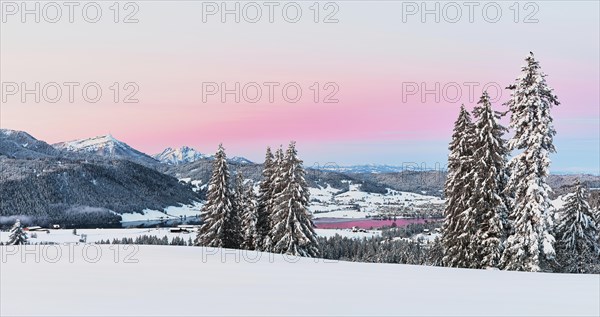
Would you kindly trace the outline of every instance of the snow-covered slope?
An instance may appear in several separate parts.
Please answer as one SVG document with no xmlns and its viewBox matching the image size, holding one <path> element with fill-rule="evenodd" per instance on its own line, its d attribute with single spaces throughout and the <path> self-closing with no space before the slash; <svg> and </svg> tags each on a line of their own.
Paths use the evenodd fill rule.
<svg viewBox="0 0 600 317">
<path fill-rule="evenodd" d="M 124 159 L 139 163 L 146 165 L 154 165 L 158 163 L 155 159 L 131 147 L 125 143 L 114 138 L 112 135 L 108 134 L 109 135 L 99 136 L 91 138 L 64 142 L 53 144 L 55 148 L 62 150 L 79 153 L 85 153 L 94 154 L 113 159 Z"/>
<path fill-rule="evenodd" d="M 54 148 L 48 144 L 33 137 L 29 134 L 23 131 L 4 129 L 0 129 L 0 155 L 5 155 L 9 157 L 20 159 L 21 158 L 25 158 L 29 159 L 34 158 L 51 157 L 61 155 L 60 151 Z"/>
<path fill-rule="evenodd" d="M 185 163 L 189 163 L 194 162 L 200 159 L 210 158 L 211 156 L 203 154 L 192 148 L 187 146 L 183 146 L 179 148 L 173 148 L 169 147 L 160 153 L 153 155 L 155 159 L 163 163 L 174 165 Z"/>
<path fill-rule="evenodd" d="M 256 316 L 326 316 L 388 315 L 461 316 L 599 316 L 600 275 L 530 273 L 460 269 L 388 264 L 336 262 L 255 252 L 193 247 L 158 246 L 56 245 L 52 246 L 28 246 L 26 257 L 18 247 L 3 247 L 2 278 L 0 282 L 0 316 L 113 316 L 197 316 L 201 315 Z M 39 251 L 39 263 L 35 262 L 34 247 Z M 57 258 L 57 249 L 62 256 Z"/>
<path fill-rule="evenodd" d="M 167 207 L 162 210 L 145 209 L 140 213 L 121 213 L 123 227 L 124 226 L 129 226 L 131 222 L 148 222 L 162 220 L 176 220 L 183 216 L 190 217 L 199 216 L 203 203 L 195 201 L 191 204 L 181 204 L 177 206 L 171 206 Z"/>
</svg>

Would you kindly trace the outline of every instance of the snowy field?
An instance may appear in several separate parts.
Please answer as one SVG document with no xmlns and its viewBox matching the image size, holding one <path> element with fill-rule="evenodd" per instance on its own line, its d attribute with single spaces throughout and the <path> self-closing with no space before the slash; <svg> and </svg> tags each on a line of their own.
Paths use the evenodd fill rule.
<svg viewBox="0 0 600 317">
<path fill-rule="evenodd" d="M 67 229 L 49 230 L 49 233 L 43 232 L 29 232 L 28 235 L 30 244 L 49 242 L 58 243 L 71 243 L 78 242 L 82 235 L 86 235 L 87 239 L 87 243 L 92 243 L 109 240 L 126 238 L 130 238 L 134 239 L 143 235 L 161 237 L 167 236 L 170 242 L 175 237 L 183 238 L 186 242 L 190 239 L 194 240 L 197 233 L 172 233 L 169 228 L 146 228 L 144 229 L 77 229 L 77 235 L 74 235 L 72 230 Z M 348 229 L 316 229 L 317 235 L 325 237 L 331 237 L 337 234 L 343 237 L 354 238 L 372 237 L 380 234 L 380 231 L 374 230 L 370 230 L 365 233 L 359 232 L 354 232 Z M 0 233 L 0 242 L 7 242 L 9 234 L 6 230 Z M 35 233 L 37 238 L 31 236 Z"/>
<path fill-rule="evenodd" d="M 168 220 L 176 220 L 183 216 L 188 217 L 198 216 L 203 205 L 204 204 L 199 202 L 195 202 L 189 205 L 172 206 L 168 207 L 161 211 L 157 210 L 153 210 L 147 209 L 143 210 L 143 214 L 141 213 L 126 213 L 120 214 L 122 218 L 122 223 L 133 222 L 145 221 Z"/>
<path fill-rule="evenodd" d="M 428 210 L 433 207 L 437 208 L 441 206 L 444 202 L 441 198 L 408 192 L 404 192 L 388 189 L 387 195 L 381 194 L 364 192 L 360 190 L 360 185 L 354 184 L 349 184 L 349 191 L 342 192 L 328 185 L 326 188 L 310 188 L 310 194 L 311 200 L 309 208 L 313 213 L 313 218 L 362 218 L 375 215 L 380 211 L 393 210 L 418 211 L 422 209 Z"/>
<path fill-rule="evenodd" d="M 0 316 L 23 316 L 157 316 L 228 315 L 246 316 L 295 315 L 355 315 L 500 316 L 525 315 L 548 316 L 598 316 L 600 312 L 600 276 L 510 272 L 443 268 L 389 264 L 373 264 L 323 261 L 305 258 L 286 258 L 281 255 L 195 247 L 143 246 L 125 250 L 123 246 L 114 246 L 74 245 L 61 247 L 59 258 L 57 246 L 29 246 L 26 254 L 18 247 L 1 246 Z M 35 253 L 41 261 L 36 264 Z"/>
<path fill-rule="evenodd" d="M 444 201 L 438 197 L 424 195 L 408 192 L 402 192 L 389 189 L 387 194 L 368 193 L 360 190 L 360 185 L 350 184 L 348 192 L 343 192 L 328 185 L 326 188 L 309 188 L 311 200 L 309 207 L 314 219 L 321 218 L 350 218 L 354 219 L 377 215 L 379 211 L 394 210 L 417 211 L 424 210 L 429 210 L 433 208 L 440 208 Z M 163 210 L 154 210 L 146 209 L 141 213 L 121 213 L 123 225 L 137 225 L 141 222 L 146 222 L 170 220 L 178 220 L 182 217 L 195 217 L 199 215 L 203 204 L 202 202 L 194 202 L 193 204 L 167 207 Z M 199 181 L 184 178 L 179 180 L 196 186 L 200 186 Z"/>
</svg>

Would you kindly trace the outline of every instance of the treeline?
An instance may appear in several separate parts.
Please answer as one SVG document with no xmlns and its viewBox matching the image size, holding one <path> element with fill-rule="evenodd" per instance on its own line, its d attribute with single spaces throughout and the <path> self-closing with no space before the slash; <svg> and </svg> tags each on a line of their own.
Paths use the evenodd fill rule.
<svg viewBox="0 0 600 317">
<path fill-rule="evenodd" d="M 194 244 L 191 238 L 188 238 L 187 240 L 180 237 L 175 237 L 170 240 L 166 235 L 161 238 L 155 236 L 144 235 L 134 238 L 129 238 L 125 237 L 120 239 L 116 238 L 97 241 L 96 244 L 111 244 L 134 245 L 161 245 L 184 246 L 193 246 Z"/>
<path fill-rule="evenodd" d="M 424 224 L 411 224 L 404 227 L 390 228 L 386 228 L 381 231 L 381 235 L 362 239 L 343 237 L 337 234 L 332 237 L 319 237 L 319 242 L 321 249 L 321 256 L 326 259 L 358 262 L 387 263 L 438 266 L 442 266 L 443 249 L 439 238 L 428 240 L 415 238 L 416 234 L 423 233 L 427 228 L 431 233 L 436 229 L 438 225 L 434 223 L 426 223 Z"/>
</svg>

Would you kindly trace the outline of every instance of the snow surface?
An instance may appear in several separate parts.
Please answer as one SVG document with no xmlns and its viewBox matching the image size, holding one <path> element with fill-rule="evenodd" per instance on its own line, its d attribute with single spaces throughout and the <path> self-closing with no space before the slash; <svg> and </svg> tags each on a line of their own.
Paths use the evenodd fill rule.
<svg viewBox="0 0 600 317">
<path fill-rule="evenodd" d="M 503 316 L 519 315 L 556 316 L 599 316 L 600 275 L 552 274 L 460 269 L 388 264 L 338 262 L 303 258 L 293 258 L 265 253 L 194 247 L 156 246 L 107 246 L 73 245 L 60 247 L 61 257 L 56 246 L 29 246 L 25 254 L 22 247 L 1 246 L 0 315 L 23 316 L 151 316 L 234 315 L 238 316 L 301 315 L 375 315 L 379 316 L 398 315 L 448 316 L 452 315 Z M 37 264 L 34 255 L 37 251 L 41 260 Z"/>
<path fill-rule="evenodd" d="M 442 208 L 444 201 L 438 197 L 424 195 L 408 192 L 401 192 L 389 189 L 386 195 L 361 191 L 359 185 L 350 184 L 350 191 L 343 192 L 328 185 L 324 188 L 309 188 L 311 201 L 309 207 L 314 219 L 323 218 L 341 218 L 360 219 L 376 215 L 382 211 L 403 209 L 413 211 L 428 210 L 432 208 Z M 146 209 L 141 213 L 126 213 L 120 214 L 125 224 L 133 222 L 156 221 L 179 218 L 181 216 L 193 217 L 199 215 L 203 203 L 196 202 L 191 205 L 184 205 L 167 207 L 163 210 L 154 210 Z M 207 186 L 200 181 L 189 178 L 179 178 L 180 182 L 188 183 L 193 186 L 193 190 L 197 192 Z M 258 190 L 258 184 L 254 189 Z"/>
<path fill-rule="evenodd" d="M 170 242 L 176 237 L 182 238 L 187 242 L 190 237 L 194 240 L 196 233 L 183 233 L 179 232 L 175 233 L 170 232 L 170 228 L 130 228 L 128 229 L 77 229 L 77 235 L 74 235 L 72 229 L 48 229 L 49 233 L 41 232 L 27 232 L 30 244 L 43 243 L 73 243 L 78 242 L 81 236 L 85 234 L 87 237 L 87 243 L 93 243 L 101 241 L 126 238 L 130 238 L 134 239 L 143 235 L 161 237 L 167 236 Z M 331 237 L 337 234 L 343 237 L 352 238 L 368 238 L 374 236 L 379 235 L 381 231 L 371 230 L 366 233 L 357 232 L 353 232 L 349 229 L 315 229 L 317 234 L 324 237 Z M 0 242 L 4 243 L 8 241 L 9 231 L 2 231 L 0 234 Z M 32 237 L 32 233 L 36 234 L 37 238 Z"/>
<path fill-rule="evenodd" d="M 560 210 L 561 209 L 566 205 L 568 197 L 573 195 L 573 193 L 567 193 L 567 194 L 559 196 L 554 200 L 551 201 L 552 204 L 556 210 Z"/>
<path fill-rule="evenodd" d="M 363 218 L 370 216 L 377 215 L 378 213 L 393 210 L 400 210 L 418 212 L 422 210 L 441 209 L 444 202 L 444 200 L 438 197 L 425 195 L 409 192 L 404 192 L 388 189 L 386 194 L 382 194 L 365 192 L 360 190 L 360 185 L 356 184 L 349 184 L 349 191 L 343 192 L 328 185 L 326 188 L 310 188 L 310 203 L 309 210 L 313 212 L 315 218 Z"/>
<path fill-rule="evenodd" d="M 190 178 L 180 178 L 179 181 L 185 183 L 191 184 L 192 186 L 192 190 L 195 192 L 200 192 L 203 188 L 207 186 L 209 184 L 204 184 L 203 185 L 202 180 L 193 180 Z"/>
<path fill-rule="evenodd" d="M 126 224 L 128 222 L 151 221 L 173 219 L 178 219 L 182 216 L 191 217 L 199 215 L 202 207 L 203 203 L 197 202 L 192 203 L 194 204 L 188 205 L 170 206 L 161 211 L 157 210 L 144 209 L 143 213 L 124 213 L 120 214 L 122 218 L 122 223 Z"/>
</svg>

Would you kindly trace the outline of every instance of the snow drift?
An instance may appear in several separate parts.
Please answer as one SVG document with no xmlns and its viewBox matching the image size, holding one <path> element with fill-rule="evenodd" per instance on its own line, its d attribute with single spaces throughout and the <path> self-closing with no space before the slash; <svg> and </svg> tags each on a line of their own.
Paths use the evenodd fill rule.
<svg viewBox="0 0 600 317">
<path fill-rule="evenodd" d="M 157 316 L 162 315 L 345 315 L 463 315 L 488 315 L 599 316 L 600 276 L 490 271 L 387 264 L 333 262 L 320 259 L 294 258 L 259 252 L 192 247 L 156 246 L 64 245 L 60 246 L 27 246 L 27 252 L 17 247 L 1 247 L 0 315 L 79 315 Z"/>
</svg>

